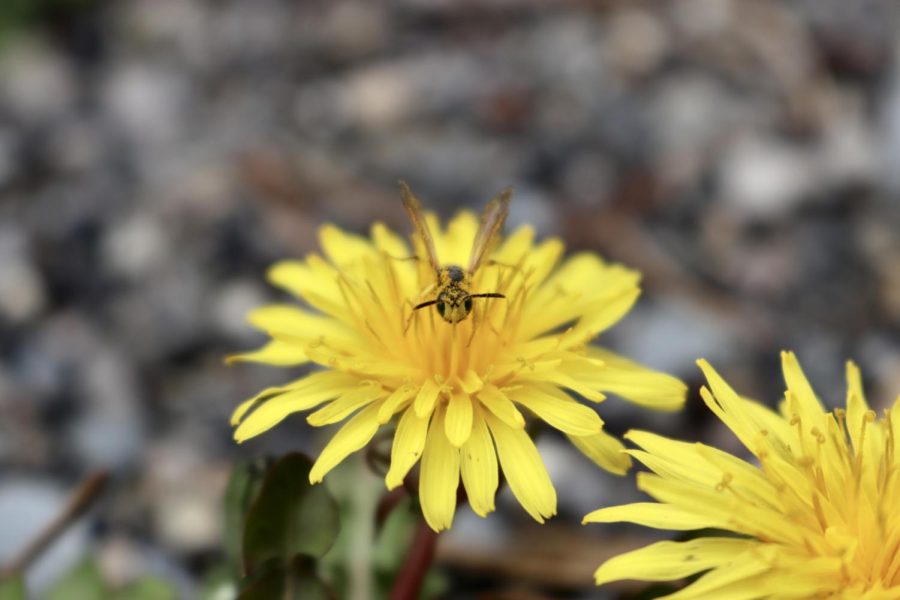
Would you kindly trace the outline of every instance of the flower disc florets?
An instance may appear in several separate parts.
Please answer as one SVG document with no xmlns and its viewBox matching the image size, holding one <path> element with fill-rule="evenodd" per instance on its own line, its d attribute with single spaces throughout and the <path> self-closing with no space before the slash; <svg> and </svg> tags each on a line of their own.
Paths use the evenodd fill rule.
<svg viewBox="0 0 900 600">
<path fill-rule="evenodd" d="M 501 244 L 467 282 L 471 293 L 500 293 L 505 298 L 475 298 L 470 316 L 456 324 L 444 322 L 432 307 L 413 312 L 413 307 L 435 282 L 435 273 L 425 261 L 410 259 L 417 251 L 385 227 L 376 223 L 368 240 L 326 225 L 320 232 L 323 254 L 277 264 L 269 272 L 270 281 L 301 298 L 307 306 L 269 305 L 251 312 L 250 321 L 273 338 L 263 349 L 233 358 L 286 366 L 312 362 L 325 368 L 285 386 L 268 389 L 241 405 L 233 414 L 236 440 L 242 441 L 266 431 L 291 413 L 318 408 L 306 419 L 313 426 L 331 425 L 350 418 L 326 446 L 309 475 L 315 483 L 349 454 L 365 446 L 380 428 L 396 422 L 387 487 L 396 488 L 420 459 L 419 495 L 425 519 L 436 531 L 451 526 L 460 477 L 473 510 L 482 516 L 493 510 L 498 480 L 498 461 L 515 496 L 538 522 L 556 512 L 556 494 L 537 450 L 526 432 L 521 407 L 566 434 L 583 452 L 604 468 L 621 474 L 630 466 L 619 441 L 602 431 L 603 423 L 594 408 L 572 398 L 566 390 L 593 402 L 603 401 L 606 390 L 658 409 L 674 410 L 683 403 L 685 388 L 679 381 L 587 344 L 626 313 L 639 294 L 637 272 L 605 263 L 593 254 L 581 254 L 560 263 L 564 246 L 554 239 L 535 244 L 532 229 L 523 226 Z M 473 214 L 461 213 L 444 230 L 429 216 L 437 253 L 443 265 L 466 265 L 478 224 Z"/>
</svg>

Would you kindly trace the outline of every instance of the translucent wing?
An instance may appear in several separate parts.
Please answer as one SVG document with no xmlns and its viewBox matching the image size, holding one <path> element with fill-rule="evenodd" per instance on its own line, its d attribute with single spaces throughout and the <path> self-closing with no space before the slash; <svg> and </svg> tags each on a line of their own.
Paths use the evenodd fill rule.
<svg viewBox="0 0 900 600">
<path fill-rule="evenodd" d="M 512 188 L 506 188 L 490 201 L 481 214 L 479 230 L 476 235 L 471 252 L 468 273 L 473 273 L 479 268 L 484 258 L 492 248 L 496 235 L 502 228 L 508 214 L 510 201 L 513 193 Z"/>
<path fill-rule="evenodd" d="M 401 180 L 399 183 L 401 190 L 401 197 L 403 205 L 407 213 L 415 228 L 417 234 L 422 241 L 430 264 L 436 273 L 440 271 L 440 264 L 437 258 L 433 238 L 424 217 L 421 204 L 413 194 L 406 182 Z"/>
</svg>

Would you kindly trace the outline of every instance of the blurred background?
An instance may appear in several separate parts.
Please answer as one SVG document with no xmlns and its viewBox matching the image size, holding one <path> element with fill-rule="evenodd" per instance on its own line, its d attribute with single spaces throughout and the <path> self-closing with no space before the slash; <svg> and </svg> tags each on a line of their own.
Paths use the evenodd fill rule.
<svg viewBox="0 0 900 600">
<path fill-rule="evenodd" d="M 253 392 L 299 374 L 262 366 L 224 367 L 222 357 L 263 342 L 243 321 L 249 308 L 283 297 L 263 281 L 267 264 L 315 250 L 317 227 L 326 221 L 362 233 L 377 219 L 408 232 L 395 181 L 404 177 L 426 204 L 446 217 L 463 207 L 479 208 L 504 185 L 516 186 L 509 226 L 531 222 L 542 236 L 561 236 L 571 251 L 589 249 L 644 272 L 644 294 L 635 310 L 599 342 L 689 382 L 693 392 L 682 414 L 655 415 L 611 398 L 599 409 L 612 432 L 641 427 L 738 451 L 735 440 L 702 409 L 695 358 L 707 357 L 738 390 L 771 403 L 782 393 L 778 350 L 794 349 L 826 404 L 844 402 L 843 362 L 851 357 L 861 363 L 871 404 L 884 407 L 900 390 L 900 5 L 889 0 L 486 1 L 404 0 L 399 2 L 251 0 L 4 0 L 0 5 L 0 470 L 0 563 L 10 559 L 57 512 L 76 483 L 94 469 L 109 469 L 112 479 L 100 502 L 29 571 L 29 584 L 39 593 L 86 554 L 96 556 L 105 577 L 116 585 L 148 572 L 174 582 L 183 598 L 197 597 L 205 573 L 222 559 L 222 496 L 233 461 L 300 449 L 315 453 L 327 439 L 297 417 L 239 448 L 230 440 L 229 412 Z M 539 528 L 504 494 L 497 513 L 483 521 L 464 508 L 437 550 L 444 596 L 451 598 L 628 598 L 643 590 L 634 583 L 595 590 L 590 574 L 609 554 L 643 545 L 655 534 L 639 527 L 579 526 L 582 515 L 598 507 L 637 498 L 632 481 L 602 473 L 548 431 L 539 444 L 560 496 L 560 517 Z M 351 460 L 350 480 L 374 499 L 381 485 Z"/>
</svg>

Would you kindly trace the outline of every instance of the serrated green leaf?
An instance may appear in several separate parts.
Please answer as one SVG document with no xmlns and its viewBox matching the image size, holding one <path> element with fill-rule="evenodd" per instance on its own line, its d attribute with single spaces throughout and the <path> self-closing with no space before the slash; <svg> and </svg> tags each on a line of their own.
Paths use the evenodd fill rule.
<svg viewBox="0 0 900 600">
<path fill-rule="evenodd" d="M 266 470 L 266 465 L 264 461 L 242 461 L 235 465 L 226 488 L 224 499 L 224 543 L 227 558 L 237 570 L 241 564 L 242 543 L 245 520 L 248 509 L 256 498 L 261 487 Z"/>
<path fill-rule="evenodd" d="M 115 600 L 175 600 L 177 597 L 177 593 L 173 585 L 163 579 L 148 576 L 139 579 L 126 586 L 114 595 Z"/>
<path fill-rule="evenodd" d="M 309 557 L 298 555 L 286 565 L 279 564 L 278 561 L 270 561 L 261 567 L 263 573 L 244 588 L 237 600 L 270 600 L 274 599 L 285 600 L 331 600 L 331 596 L 326 585 L 319 578 L 315 571 L 315 562 Z"/>
<path fill-rule="evenodd" d="M 78 564 L 59 580 L 55 583 L 46 595 L 44 600 L 104 600 L 109 597 L 107 587 L 104 582 L 99 569 L 95 561 L 88 559 Z"/>
<path fill-rule="evenodd" d="M 26 592 L 23 579 L 20 575 L 14 575 L 12 576 L 0 579 L 0 600 L 26 600 Z"/>
<path fill-rule="evenodd" d="M 244 529 L 243 548 L 243 564 L 245 574 L 252 575 L 269 559 L 279 559 L 283 565 L 291 563 L 296 555 L 303 555 L 318 558 L 325 554 L 333 543 L 340 529 L 338 506 L 324 486 L 312 486 L 308 479 L 311 461 L 301 454 L 295 453 L 282 457 L 268 470 L 258 495 L 248 511 Z"/>
</svg>

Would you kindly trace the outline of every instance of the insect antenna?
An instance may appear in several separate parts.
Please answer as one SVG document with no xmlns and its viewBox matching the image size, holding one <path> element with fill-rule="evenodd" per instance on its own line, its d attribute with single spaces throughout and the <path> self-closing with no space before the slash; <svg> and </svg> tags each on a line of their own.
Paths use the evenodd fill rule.
<svg viewBox="0 0 900 600">
<path fill-rule="evenodd" d="M 433 305 L 437 303 L 437 299 L 424 302 L 420 303 L 414 306 L 407 319 L 405 324 L 403 333 L 406 334 L 410 326 L 416 311 Z"/>
</svg>

